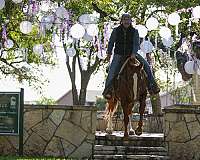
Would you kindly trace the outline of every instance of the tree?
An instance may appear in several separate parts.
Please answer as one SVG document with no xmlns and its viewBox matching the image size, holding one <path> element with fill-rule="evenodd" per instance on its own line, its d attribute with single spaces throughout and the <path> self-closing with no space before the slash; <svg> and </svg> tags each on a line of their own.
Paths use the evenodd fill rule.
<svg viewBox="0 0 200 160">
<path fill-rule="evenodd" d="M 28 13 L 23 11 L 24 6 L 16 4 L 10 0 L 6 0 L 5 6 L 0 12 L 0 32 L 3 34 L 0 38 L 1 45 L 0 46 L 0 67 L 1 77 L 6 76 L 4 77 L 10 76 L 16 79 L 20 82 L 27 81 L 31 85 L 40 89 L 44 83 L 48 81 L 44 78 L 42 72 L 40 68 L 41 65 L 45 66 L 46 65 L 55 65 L 56 60 L 53 54 L 51 46 L 51 34 L 46 33 L 49 36 L 43 37 L 38 35 L 39 30 L 39 26 L 35 23 L 38 19 L 38 17 L 31 15 L 25 15 Z M 30 20 L 33 24 L 33 28 L 30 34 L 25 34 L 20 31 L 20 23 L 24 20 Z M 43 44 L 44 51 L 42 54 L 34 53 L 32 48 L 37 44 Z M 9 41 L 13 43 L 13 46 L 8 46 Z"/>
</svg>

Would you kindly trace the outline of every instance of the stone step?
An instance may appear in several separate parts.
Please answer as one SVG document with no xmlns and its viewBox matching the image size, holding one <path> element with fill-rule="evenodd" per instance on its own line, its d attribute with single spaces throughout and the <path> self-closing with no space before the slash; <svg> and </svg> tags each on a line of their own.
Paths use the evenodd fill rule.
<svg viewBox="0 0 200 160">
<path fill-rule="evenodd" d="M 151 155 L 94 155 L 94 160 L 104 160 L 102 159 L 107 160 L 122 160 L 126 159 L 129 160 L 127 159 L 136 160 L 169 160 L 171 159 L 167 156 L 163 156 Z"/>
<path fill-rule="evenodd" d="M 99 145 L 95 145 L 94 148 L 94 155 L 116 155 L 114 154 L 123 155 L 130 155 L 134 154 L 139 155 L 153 155 L 166 156 L 167 154 L 167 150 L 163 147 L 144 147 L 128 146 L 109 146 Z"/>
<path fill-rule="evenodd" d="M 95 144 L 97 145 L 101 145 L 118 146 L 134 146 L 151 147 L 155 147 L 164 146 L 164 134 L 160 133 L 143 133 L 143 134 L 139 136 L 133 135 L 134 136 L 129 136 L 128 139 L 125 140 L 123 136 L 123 132 L 122 132 L 116 131 L 118 132 L 112 132 L 114 133 L 110 135 L 104 132 L 96 132 L 96 140 Z"/>
</svg>

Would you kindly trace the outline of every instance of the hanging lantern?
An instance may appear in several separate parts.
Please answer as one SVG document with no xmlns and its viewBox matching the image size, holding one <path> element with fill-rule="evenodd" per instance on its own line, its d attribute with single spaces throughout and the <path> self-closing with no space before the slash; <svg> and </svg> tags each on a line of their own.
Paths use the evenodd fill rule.
<svg viewBox="0 0 200 160">
<path fill-rule="evenodd" d="M 159 25 L 159 23 L 157 19 L 153 17 L 149 18 L 146 22 L 146 26 L 149 31 L 157 29 Z"/>
<path fill-rule="evenodd" d="M 76 55 L 76 50 L 72 47 L 73 48 L 69 48 L 66 50 L 66 54 L 70 57 L 72 57 Z"/>
<path fill-rule="evenodd" d="M 88 41 L 92 41 L 93 39 L 93 37 L 87 34 L 87 33 L 86 31 L 83 37 L 84 40 Z"/>
<path fill-rule="evenodd" d="M 33 52 L 38 54 L 41 55 L 44 51 L 43 45 L 41 44 L 36 44 L 33 48 Z"/>
<path fill-rule="evenodd" d="M 56 12 L 57 17 L 64 19 L 69 19 L 69 14 L 67 10 L 63 7 L 59 7 L 57 8 L 55 14 Z"/>
<path fill-rule="evenodd" d="M 50 15 L 42 17 L 41 22 L 43 26 L 45 26 L 46 29 L 51 29 L 51 28 L 53 25 L 54 20 L 54 16 L 53 15 Z"/>
<path fill-rule="evenodd" d="M 74 38 L 78 39 L 83 37 L 85 33 L 85 30 L 83 26 L 77 23 L 78 24 L 75 24 L 71 27 L 70 32 L 73 38 Z"/>
<path fill-rule="evenodd" d="M 22 21 L 20 24 L 20 31 L 25 34 L 29 34 L 32 30 L 32 23 L 28 21 Z"/>
<path fill-rule="evenodd" d="M 137 25 L 136 27 L 137 31 L 138 29 L 139 37 L 143 38 L 147 35 L 148 31 L 146 27 L 143 25 Z"/>
<path fill-rule="evenodd" d="M 49 10 L 50 6 L 50 1 L 44 0 L 40 2 L 40 10 L 46 12 Z"/>
<path fill-rule="evenodd" d="M 80 23 L 84 24 L 88 24 L 92 23 L 92 19 L 90 14 L 83 14 L 78 18 L 80 19 L 78 19 Z"/>
<path fill-rule="evenodd" d="M 171 37 L 171 30 L 167 27 L 162 27 L 164 26 L 160 27 L 159 33 L 162 38 L 166 38 L 166 39 L 170 37 Z"/>
<path fill-rule="evenodd" d="M 146 52 L 145 54 L 142 50 L 138 50 L 138 54 L 140 54 L 145 60 L 146 58 Z"/>
<path fill-rule="evenodd" d="M 148 53 L 152 52 L 153 48 L 153 44 L 149 41 L 143 41 L 140 45 L 141 51 L 145 53 Z"/>
<path fill-rule="evenodd" d="M 197 6 L 192 9 L 192 14 L 194 18 L 200 18 L 200 6 Z"/>
<path fill-rule="evenodd" d="M 97 35 L 98 35 L 99 30 L 97 25 L 95 24 L 90 24 L 87 29 L 87 33 L 88 35 L 93 37 Z"/>
<path fill-rule="evenodd" d="M 12 0 L 13 2 L 17 4 L 17 3 L 21 3 L 23 1 L 21 0 Z"/>
<path fill-rule="evenodd" d="M 184 68 L 186 72 L 186 73 L 190 74 L 194 74 L 195 73 L 194 68 L 194 61 L 189 61 L 185 63 Z"/>
<path fill-rule="evenodd" d="M 4 8 L 5 6 L 5 0 L 0 0 L 0 10 Z"/>
<path fill-rule="evenodd" d="M 173 42 L 173 37 L 168 37 L 170 38 L 162 38 L 162 42 L 165 47 L 170 48 L 172 46 Z"/>
<path fill-rule="evenodd" d="M 178 13 L 174 12 L 175 13 L 171 13 L 168 17 L 168 22 L 170 25 L 174 25 L 174 26 L 179 24 L 180 22 L 180 17 Z"/>
<path fill-rule="evenodd" d="M 14 44 L 14 42 L 12 40 L 8 39 L 4 42 L 4 46 L 9 49 L 13 48 Z"/>
</svg>

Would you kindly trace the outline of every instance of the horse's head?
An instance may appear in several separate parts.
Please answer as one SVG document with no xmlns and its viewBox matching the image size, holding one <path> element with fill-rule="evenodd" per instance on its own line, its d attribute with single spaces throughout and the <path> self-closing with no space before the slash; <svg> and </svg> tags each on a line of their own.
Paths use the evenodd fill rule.
<svg viewBox="0 0 200 160">
<path fill-rule="evenodd" d="M 139 62 L 136 58 L 129 58 L 127 64 L 127 68 L 130 74 L 139 73 L 143 67 L 143 64 Z"/>
</svg>

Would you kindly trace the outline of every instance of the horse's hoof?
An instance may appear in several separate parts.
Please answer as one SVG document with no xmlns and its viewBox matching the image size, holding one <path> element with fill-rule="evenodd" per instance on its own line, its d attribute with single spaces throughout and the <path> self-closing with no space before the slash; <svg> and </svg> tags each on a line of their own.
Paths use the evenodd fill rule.
<svg viewBox="0 0 200 160">
<path fill-rule="evenodd" d="M 106 133 L 108 134 L 112 134 L 113 131 L 109 129 L 106 129 Z"/>
<path fill-rule="evenodd" d="M 127 136 L 125 137 L 124 135 L 123 139 L 124 141 L 128 141 L 129 139 L 129 137 Z"/>
<path fill-rule="evenodd" d="M 124 134 L 123 140 L 126 141 L 128 141 L 129 137 L 129 135 L 128 134 Z"/>
<path fill-rule="evenodd" d="M 138 128 L 135 130 L 135 134 L 138 136 L 140 136 L 142 133 L 142 128 Z"/>
<path fill-rule="evenodd" d="M 135 131 L 134 130 L 130 130 L 129 133 L 129 135 L 135 135 Z"/>
</svg>

